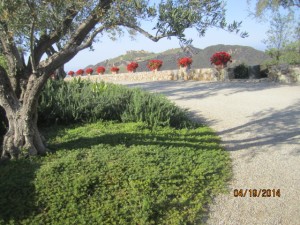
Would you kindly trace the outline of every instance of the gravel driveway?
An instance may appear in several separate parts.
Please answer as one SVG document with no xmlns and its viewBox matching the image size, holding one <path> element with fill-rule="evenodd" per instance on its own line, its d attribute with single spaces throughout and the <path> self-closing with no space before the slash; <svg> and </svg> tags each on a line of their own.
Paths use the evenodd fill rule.
<svg viewBox="0 0 300 225">
<path fill-rule="evenodd" d="M 215 225 L 219 224 L 238 225 L 274 225 L 278 224 L 289 225 L 300 225 L 300 86 L 281 85 L 265 81 L 261 82 L 241 82 L 209 83 L 174 81 L 161 81 L 159 82 L 122 83 L 132 87 L 138 86 L 149 91 L 162 93 L 182 107 L 189 108 L 193 115 L 214 129 L 222 139 L 224 145 L 231 155 L 234 175 L 229 187 L 230 193 L 218 196 L 210 207 L 209 217 L 205 223 Z M 271 196 L 273 196 L 273 189 L 280 190 L 280 197 L 250 197 L 250 191 L 246 191 L 246 197 L 234 197 L 234 189 L 249 189 L 271 189 Z M 268 196 L 269 192 L 262 191 L 260 195 L 264 193 Z"/>
</svg>

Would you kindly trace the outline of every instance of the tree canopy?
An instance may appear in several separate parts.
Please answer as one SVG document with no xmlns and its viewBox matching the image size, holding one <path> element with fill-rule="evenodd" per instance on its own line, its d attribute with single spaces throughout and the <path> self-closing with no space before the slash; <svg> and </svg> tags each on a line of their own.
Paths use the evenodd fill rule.
<svg viewBox="0 0 300 225">
<path fill-rule="evenodd" d="M 266 33 L 267 37 L 263 42 L 266 44 L 266 53 L 271 56 L 272 60 L 268 61 L 267 64 L 277 64 L 282 63 L 295 64 L 299 63 L 300 36 L 299 35 L 300 24 L 299 19 L 296 18 L 299 17 L 300 0 L 255 0 L 255 6 L 254 10 L 251 14 L 255 16 L 259 21 L 266 21 L 270 23 L 269 28 Z M 248 4 L 252 2 L 252 0 L 248 0 Z"/>
<path fill-rule="evenodd" d="M 283 15 L 278 12 L 275 12 L 270 23 L 270 27 L 267 33 L 267 38 L 264 42 L 267 48 L 267 54 L 269 54 L 273 60 L 269 63 L 275 62 L 273 63 L 296 63 L 299 59 L 299 53 L 298 48 L 299 44 L 299 40 L 296 40 L 295 25 L 292 13 L 290 13 L 287 15 Z"/>
<path fill-rule="evenodd" d="M 239 31 L 240 22 L 234 22 L 228 25 L 225 19 L 225 6 L 223 2 L 218 0 L 191 1 L 175 0 L 159 1 L 155 4 L 150 4 L 151 1 L 143 0 L 101 0 L 54 0 L 2 0 L 0 8 L 0 19 L 1 41 L 4 48 L 4 52 L 8 59 L 11 76 L 17 72 L 12 69 L 16 64 L 15 70 L 24 68 L 26 65 L 31 67 L 34 72 L 42 68 L 48 73 L 55 69 L 59 64 L 63 64 L 69 60 L 78 52 L 83 49 L 91 46 L 96 36 L 107 32 L 113 35 L 126 29 L 131 33 L 139 32 L 154 41 L 160 40 L 161 38 L 175 36 L 183 43 L 187 41 L 183 32 L 188 28 L 196 28 L 200 35 L 204 35 L 206 30 L 210 27 L 218 27 L 230 31 Z M 154 21 L 153 33 L 147 31 L 142 28 L 142 21 Z M 30 55 L 30 62 L 24 65 L 23 58 L 24 52 Z M 39 64 L 43 55 L 47 53 L 51 53 L 48 62 L 44 61 Z M 58 48 L 58 44 L 61 54 L 55 54 Z M 245 37 L 245 32 L 240 34 Z"/>
<path fill-rule="evenodd" d="M 7 69 L 0 68 L 0 104 L 5 110 L 9 123 L 9 129 L 4 139 L 2 156 L 11 156 L 18 155 L 21 149 L 27 149 L 28 153 L 32 155 L 45 152 L 46 150 L 36 124 L 37 118 L 36 110 L 40 93 L 47 80 L 53 73 L 57 69 L 73 58 L 81 50 L 91 47 L 94 41 L 104 33 L 108 33 L 113 37 L 119 33 L 128 31 L 130 35 L 138 32 L 155 42 L 166 37 L 177 37 L 182 44 L 190 44 L 190 40 L 186 38 L 184 31 L 189 28 L 196 29 L 200 36 L 205 35 L 205 31 L 214 26 L 232 32 L 240 33 L 242 37 L 246 36 L 246 32 L 240 32 L 241 22 L 226 23 L 225 14 L 225 3 L 220 0 L 164 0 L 158 1 L 140 0 L 15 0 L 0 0 L 0 52 L 5 58 Z M 150 21 L 154 24 L 152 30 L 146 30 L 143 21 Z"/>
</svg>

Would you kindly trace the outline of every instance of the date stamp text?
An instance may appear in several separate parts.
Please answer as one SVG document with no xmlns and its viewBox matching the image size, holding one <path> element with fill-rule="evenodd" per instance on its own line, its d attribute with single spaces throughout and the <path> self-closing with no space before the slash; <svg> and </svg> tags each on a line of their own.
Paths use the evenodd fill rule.
<svg viewBox="0 0 300 225">
<path fill-rule="evenodd" d="M 280 197 L 281 195 L 280 189 L 234 189 L 233 193 L 234 197 Z"/>
</svg>

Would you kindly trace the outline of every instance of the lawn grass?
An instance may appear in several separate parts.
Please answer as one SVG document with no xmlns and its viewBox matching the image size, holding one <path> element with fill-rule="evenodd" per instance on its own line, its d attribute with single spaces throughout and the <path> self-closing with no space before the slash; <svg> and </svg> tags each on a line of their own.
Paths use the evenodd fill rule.
<svg viewBox="0 0 300 225">
<path fill-rule="evenodd" d="M 226 183 L 230 177 L 231 173 L 229 154 L 223 150 L 219 143 L 219 139 L 209 127 L 201 126 L 196 129 L 176 129 L 168 127 L 158 127 L 154 130 L 148 129 L 145 123 L 129 123 L 98 122 L 94 123 L 64 127 L 51 127 L 43 132 L 49 142 L 49 148 L 55 152 L 43 158 L 27 160 L 11 161 L 0 165 L 0 224 L 53 224 L 57 225 L 76 224 L 128 224 L 132 225 L 157 224 L 200 224 L 206 213 L 206 206 L 216 194 L 225 191 Z"/>
</svg>

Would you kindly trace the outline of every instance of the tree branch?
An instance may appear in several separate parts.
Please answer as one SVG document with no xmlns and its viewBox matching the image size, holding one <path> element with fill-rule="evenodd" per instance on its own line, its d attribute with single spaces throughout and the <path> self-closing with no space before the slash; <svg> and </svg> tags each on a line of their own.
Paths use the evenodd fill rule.
<svg viewBox="0 0 300 225">
<path fill-rule="evenodd" d="M 104 31 L 104 30 L 109 28 L 109 26 L 108 25 L 104 25 L 102 26 L 97 28 L 90 36 L 91 37 L 86 38 L 88 39 L 78 47 L 76 49 L 77 53 L 78 52 L 82 50 L 91 46 L 93 42 L 93 41 L 98 34 Z"/>
<path fill-rule="evenodd" d="M 107 13 L 107 12 L 111 6 L 110 6 L 113 1 L 111 0 L 99 0 L 98 4 L 95 7 L 92 11 L 90 15 L 77 29 L 71 37 L 65 47 L 66 49 L 75 47 L 73 45 L 80 46 L 86 37 L 94 28 L 101 19 L 100 17 L 99 19 L 99 9 L 103 10 L 103 14 Z"/>
<path fill-rule="evenodd" d="M 94 29 L 97 24 L 101 19 L 99 16 L 99 9 L 104 10 L 103 15 L 108 11 L 112 2 L 111 0 L 103 0 L 98 2 L 98 4 L 91 13 L 89 17 L 75 30 L 70 38 L 64 47 L 58 52 L 54 54 L 45 61 L 41 62 L 39 66 L 46 73 L 50 76 L 50 73 L 55 69 L 59 67 L 67 62 L 71 59 L 80 51 L 90 46 L 91 46 L 92 42 L 96 35 L 100 33 L 110 25 L 106 24 L 95 29 L 90 36 L 86 38 L 90 32 Z"/>
<path fill-rule="evenodd" d="M 4 108 L 6 112 L 11 111 L 15 111 L 18 103 L 20 103 L 19 102 L 13 90 L 12 86 L 8 77 L 7 73 L 4 68 L 0 66 L 0 105 Z"/>
<path fill-rule="evenodd" d="M 61 27 L 62 28 L 57 30 L 51 35 L 43 35 L 35 50 L 36 62 L 40 61 L 42 55 L 46 52 L 48 48 L 60 40 L 62 36 L 66 34 L 75 17 L 78 15 L 79 11 L 73 6 L 72 6 L 67 9 L 66 18 L 63 22 Z M 97 13 L 100 9 L 104 10 L 104 14 L 110 8 L 110 4 L 114 1 L 110 0 L 99 0 L 98 3 L 93 10 L 88 18 L 87 18 L 84 26 L 79 26 L 72 36 L 71 36 L 70 40 L 75 40 L 77 35 L 79 37 L 83 35 L 78 32 L 79 31 L 84 31 L 84 28 L 87 28 L 88 32 L 86 32 L 86 35 L 93 29 L 99 20 Z M 79 46 L 83 39 L 79 39 L 76 43 L 80 42 Z"/>
<path fill-rule="evenodd" d="M 155 42 L 157 42 L 161 39 L 167 37 L 176 36 L 179 35 L 175 32 L 167 32 L 166 34 L 157 36 L 154 36 L 145 30 L 138 26 L 134 24 L 131 24 L 127 22 L 121 22 L 116 25 L 118 25 L 127 27 L 135 30 L 142 34 L 151 40 Z"/>
<path fill-rule="evenodd" d="M 39 62 L 42 56 L 47 50 L 48 48 L 60 40 L 61 37 L 66 34 L 68 30 L 71 25 L 73 20 L 77 15 L 79 12 L 79 11 L 74 9 L 74 6 L 70 6 L 66 11 L 67 11 L 66 15 L 66 19 L 63 21 L 62 26 L 58 27 L 60 28 L 50 35 L 43 35 L 40 39 L 35 50 L 35 61 Z"/>
<path fill-rule="evenodd" d="M 287 7 L 295 7 L 293 6 L 297 7 L 300 7 L 300 1 L 298 0 L 294 0 L 296 1 L 290 1 L 286 3 Z"/>
<path fill-rule="evenodd" d="M 37 69 L 36 64 L 35 57 L 34 53 L 35 55 L 34 47 L 35 43 L 34 45 L 35 39 L 34 35 L 35 23 L 35 18 L 34 21 L 32 23 L 30 35 L 30 54 L 31 52 L 30 57 L 31 65 L 33 73 L 37 73 Z"/>
<path fill-rule="evenodd" d="M 15 45 L 11 32 L 9 32 L 6 22 L 0 21 L 0 26 L 1 24 L 2 29 L 0 29 L 0 39 L 4 52 L 3 52 L 7 59 L 8 60 L 9 74 L 12 76 L 16 75 L 17 70 L 22 70 L 25 66 L 23 63 L 22 57 L 21 57 L 16 45 Z"/>
<path fill-rule="evenodd" d="M 44 68 L 42 69 L 45 70 L 45 73 L 50 74 L 54 69 L 52 68 L 57 68 L 64 64 L 70 60 L 80 51 L 91 46 L 93 41 L 96 36 L 104 30 L 107 29 L 107 25 L 102 25 L 104 26 L 99 27 L 96 29 L 94 31 L 84 42 L 79 45 L 79 46 L 75 44 L 72 45 L 71 43 L 64 47 L 61 51 L 57 52 L 50 56 L 47 60 L 40 63 L 40 68 Z"/>
<path fill-rule="evenodd" d="M 40 75 L 38 76 L 35 74 L 31 74 L 28 81 L 24 95 L 24 99 L 27 99 L 26 104 L 24 101 L 23 107 L 25 111 L 31 112 L 35 109 L 31 107 L 35 104 L 32 104 L 36 99 L 41 91 L 47 80 L 53 71 L 73 58 L 78 52 L 91 44 L 96 35 L 106 28 L 106 26 L 103 26 L 96 29 L 92 33 L 86 40 L 86 38 L 91 31 L 95 28 L 100 19 L 98 14 L 99 8 L 103 10 L 108 10 L 112 1 L 110 0 L 99 0 L 99 4 L 95 7 L 91 14 L 85 20 L 75 31 L 63 49 L 62 49 L 45 60 L 40 62 L 37 68 Z"/>
<path fill-rule="evenodd" d="M 18 95 L 20 94 L 20 86 L 19 81 L 22 75 L 25 75 L 20 72 L 23 71 L 25 67 L 24 56 L 18 50 L 11 32 L 9 32 L 7 25 L 4 21 L 0 21 L 0 37 L 1 45 L 3 49 L 3 52 L 7 60 L 8 65 L 8 69 L 7 73 L 9 74 L 8 78 L 10 81 L 10 85 L 17 96 Z"/>
</svg>

